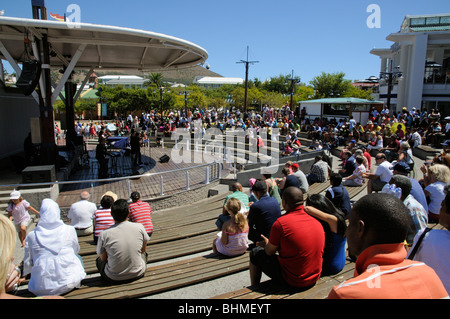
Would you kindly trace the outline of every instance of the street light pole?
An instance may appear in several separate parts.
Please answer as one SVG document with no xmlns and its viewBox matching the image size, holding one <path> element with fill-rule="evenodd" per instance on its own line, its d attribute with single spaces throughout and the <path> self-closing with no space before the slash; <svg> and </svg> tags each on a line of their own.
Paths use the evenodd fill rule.
<svg viewBox="0 0 450 319">
<path fill-rule="evenodd" d="M 240 62 L 235 62 L 238 63 L 244 63 L 245 65 L 245 86 L 244 105 L 244 111 L 246 114 L 247 110 L 247 105 L 248 87 L 248 76 L 249 64 L 252 64 L 260 62 L 258 61 L 249 61 L 248 58 L 248 54 L 249 48 L 247 45 L 247 58 L 244 62 L 244 60 L 240 60 Z"/>
<path fill-rule="evenodd" d="M 398 75 L 399 73 L 401 77 L 402 72 L 381 72 L 380 75 L 380 77 L 384 75 L 388 75 L 388 81 L 387 96 L 387 100 L 386 105 L 388 106 L 388 110 L 390 111 L 391 97 L 392 88 L 393 80 L 393 75 Z"/>
</svg>

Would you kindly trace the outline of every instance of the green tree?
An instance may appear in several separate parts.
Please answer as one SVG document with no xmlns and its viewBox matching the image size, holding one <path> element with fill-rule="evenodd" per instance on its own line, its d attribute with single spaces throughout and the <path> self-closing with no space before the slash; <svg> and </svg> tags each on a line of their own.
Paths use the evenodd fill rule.
<svg viewBox="0 0 450 319">
<path fill-rule="evenodd" d="M 314 90 L 314 98 L 318 99 L 321 98 L 337 97 L 338 96 L 342 97 L 345 96 L 350 86 L 351 81 L 344 79 L 345 73 L 341 72 L 332 74 L 323 72 L 322 71 L 321 75 L 314 77 L 310 82 Z"/>
<path fill-rule="evenodd" d="M 146 81 L 144 82 L 144 86 L 149 86 L 153 85 L 159 88 L 163 86 L 163 77 L 161 73 L 150 73 L 149 75 L 145 76 Z"/>
<path fill-rule="evenodd" d="M 372 93 L 372 89 L 366 90 L 361 89 L 352 85 L 349 85 L 349 87 L 345 95 L 347 97 L 352 97 L 364 99 L 373 100 Z"/>
<path fill-rule="evenodd" d="M 276 92 L 283 94 L 290 94 L 291 92 L 292 76 L 290 75 L 278 75 L 280 76 L 270 78 L 269 80 L 261 84 L 261 87 L 267 91 Z M 292 79 L 294 80 L 294 85 L 296 85 L 301 82 L 300 81 L 300 77 L 296 76 Z M 295 91 L 295 86 L 294 89 Z"/>
</svg>

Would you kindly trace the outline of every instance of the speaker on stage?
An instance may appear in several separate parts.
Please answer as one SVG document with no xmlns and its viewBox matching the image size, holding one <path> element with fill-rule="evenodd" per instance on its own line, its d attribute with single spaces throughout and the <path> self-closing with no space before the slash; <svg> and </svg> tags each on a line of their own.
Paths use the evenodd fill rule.
<svg viewBox="0 0 450 319">
<path fill-rule="evenodd" d="M 39 81 L 40 76 L 41 72 L 41 65 L 39 61 L 34 60 L 24 61 L 21 73 L 15 85 L 22 90 L 23 94 L 27 96 L 31 94 L 35 89 Z"/>
<path fill-rule="evenodd" d="M 164 155 L 160 157 L 159 160 L 160 163 L 167 163 L 170 159 L 171 158 L 167 155 Z"/>
<path fill-rule="evenodd" d="M 129 176 L 136 176 L 135 178 L 131 178 L 131 179 L 136 180 L 138 180 L 142 177 L 138 176 L 144 174 L 145 170 L 144 168 L 140 168 L 138 169 L 133 171 L 131 175 Z"/>
<path fill-rule="evenodd" d="M 136 170 L 135 170 L 132 175 L 140 175 L 144 174 L 145 170 L 144 168 L 140 168 Z"/>
</svg>

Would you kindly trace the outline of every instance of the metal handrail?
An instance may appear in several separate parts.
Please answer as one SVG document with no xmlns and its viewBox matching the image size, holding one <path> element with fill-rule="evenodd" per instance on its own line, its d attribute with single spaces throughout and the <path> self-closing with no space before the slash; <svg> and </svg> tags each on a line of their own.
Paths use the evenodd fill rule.
<svg viewBox="0 0 450 319">
<path fill-rule="evenodd" d="M 103 179 L 78 180 L 76 181 L 60 181 L 40 183 L 13 184 L 0 185 L 0 187 L 15 187 L 13 188 L 20 187 L 48 186 L 71 184 L 88 183 L 105 182 L 120 181 L 125 180 L 134 179 L 138 177 L 144 177 L 162 175 L 168 173 L 178 172 L 183 171 L 189 171 L 189 170 L 208 166 L 212 166 L 217 164 L 216 160 L 215 162 L 203 164 L 191 167 L 184 168 L 167 171 L 150 173 L 146 173 L 141 175 L 137 175 L 118 177 Z"/>
</svg>

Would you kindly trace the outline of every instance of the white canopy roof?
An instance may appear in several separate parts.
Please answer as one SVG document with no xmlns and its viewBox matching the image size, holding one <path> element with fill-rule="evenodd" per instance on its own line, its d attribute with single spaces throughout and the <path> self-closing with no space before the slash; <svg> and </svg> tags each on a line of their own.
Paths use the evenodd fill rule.
<svg viewBox="0 0 450 319">
<path fill-rule="evenodd" d="M 66 22 L 8 17 L 0 17 L 0 55 L 2 59 L 12 58 L 19 63 L 24 51 L 24 37 L 27 33 L 40 39 L 43 34 L 47 33 L 51 51 L 54 56 L 51 57 L 50 66 L 56 68 L 67 66 L 74 57 L 79 57 L 74 68 L 81 69 L 130 69 L 146 71 L 154 71 L 186 67 L 204 63 L 208 56 L 207 51 L 200 46 L 184 40 L 170 36 L 153 32 L 129 28 L 81 23 L 72 26 Z"/>
<path fill-rule="evenodd" d="M 200 76 L 196 76 L 194 79 L 193 83 L 204 84 L 241 84 L 245 81 L 241 78 L 223 77 L 218 77 Z"/>
</svg>

